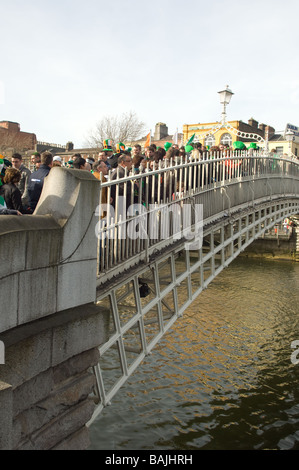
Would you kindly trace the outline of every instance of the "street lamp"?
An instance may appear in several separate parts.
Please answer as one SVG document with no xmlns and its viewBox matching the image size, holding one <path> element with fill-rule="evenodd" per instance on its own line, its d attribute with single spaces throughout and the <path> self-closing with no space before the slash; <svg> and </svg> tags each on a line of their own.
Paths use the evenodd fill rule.
<svg viewBox="0 0 299 470">
<path fill-rule="evenodd" d="M 221 103 L 223 107 L 222 112 L 222 124 L 223 126 L 226 122 L 226 107 L 230 102 L 231 98 L 234 93 L 229 89 L 228 85 L 227 85 L 225 90 L 220 91 L 218 92 L 220 96 L 220 103 Z"/>
</svg>

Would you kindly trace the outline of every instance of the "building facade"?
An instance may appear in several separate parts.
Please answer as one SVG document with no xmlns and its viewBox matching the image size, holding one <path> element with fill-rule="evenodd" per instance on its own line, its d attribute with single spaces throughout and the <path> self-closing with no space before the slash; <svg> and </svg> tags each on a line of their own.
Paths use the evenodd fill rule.
<svg viewBox="0 0 299 470">
<path fill-rule="evenodd" d="M 273 136 L 269 139 L 269 143 L 268 145 L 269 151 L 273 152 L 279 155 L 290 155 L 299 158 L 299 127 L 295 126 L 291 124 L 287 124 L 285 129 L 283 133 L 278 133 Z"/>
<path fill-rule="evenodd" d="M 194 141 L 200 142 L 202 145 L 210 148 L 221 144 L 228 145 L 230 148 L 236 141 L 240 141 L 246 144 L 256 140 L 259 136 L 263 140 L 268 140 L 275 135 L 275 129 L 268 125 L 257 123 L 259 122 L 252 118 L 247 123 L 240 121 L 228 121 L 226 126 L 221 126 L 221 124 L 217 122 L 202 123 L 194 124 L 184 124 L 183 129 L 184 143 L 187 143 L 191 137 L 195 134 Z M 238 134 L 234 132 L 238 130 Z"/>
<path fill-rule="evenodd" d="M 35 148 L 37 141 L 36 135 L 33 133 L 23 132 L 20 128 L 20 124 L 16 122 L 6 121 L 0 121 L 0 151 L 5 154 L 6 157 L 11 157 L 14 152 L 24 153 L 28 150 Z"/>
</svg>

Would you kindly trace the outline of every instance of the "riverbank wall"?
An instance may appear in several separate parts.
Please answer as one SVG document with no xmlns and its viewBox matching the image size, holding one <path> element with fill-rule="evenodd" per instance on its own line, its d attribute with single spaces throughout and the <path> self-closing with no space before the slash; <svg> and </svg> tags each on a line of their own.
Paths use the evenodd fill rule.
<svg viewBox="0 0 299 470">
<path fill-rule="evenodd" d="M 33 216 L 0 216 L 0 277 L 1 281 L 0 340 L 2 355 L 0 359 L 0 450 L 7 450 L 80 450 L 89 447 L 89 439 L 86 424 L 92 416 L 95 406 L 93 396 L 95 381 L 91 368 L 98 363 L 98 346 L 107 340 L 107 313 L 96 305 L 96 266 L 97 240 L 95 234 L 96 218 L 94 212 L 99 200 L 100 183 L 88 172 L 54 167 L 46 179 L 41 199 Z"/>
<path fill-rule="evenodd" d="M 299 261 L 299 231 L 294 226 L 291 230 L 290 234 L 278 233 L 267 234 L 263 237 L 256 240 L 239 255 L 240 257 L 255 258 L 264 258 L 295 261 Z"/>
</svg>

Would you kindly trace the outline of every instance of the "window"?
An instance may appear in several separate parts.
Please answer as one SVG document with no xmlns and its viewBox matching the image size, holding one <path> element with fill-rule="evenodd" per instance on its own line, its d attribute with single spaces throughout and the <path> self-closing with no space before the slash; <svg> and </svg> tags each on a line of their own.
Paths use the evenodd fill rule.
<svg viewBox="0 0 299 470">
<path fill-rule="evenodd" d="M 215 145 L 215 137 L 213 135 L 209 135 L 205 140 L 205 146 L 207 146 L 211 147 Z"/>
<path fill-rule="evenodd" d="M 277 154 L 283 154 L 283 150 L 284 150 L 283 146 L 281 147 L 276 147 L 276 149 L 275 149 Z"/>
<path fill-rule="evenodd" d="M 230 134 L 229 133 L 225 133 L 221 135 L 220 143 L 224 145 L 228 145 L 230 147 L 232 144 L 232 138 Z"/>
</svg>

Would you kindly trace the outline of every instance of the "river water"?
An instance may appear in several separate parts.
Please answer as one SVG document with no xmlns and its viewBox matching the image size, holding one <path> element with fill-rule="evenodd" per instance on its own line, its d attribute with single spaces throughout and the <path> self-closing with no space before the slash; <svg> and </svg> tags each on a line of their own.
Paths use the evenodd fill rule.
<svg viewBox="0 0 299 470">
<path fill-rule="evenodd" d="M 133 450 L 248 450 L 261 449 L 282 450 L 299 449 L 299 365 L 296 354 L 298 348 L 292 348 L 291 343 L 299 340 L 299 263 L 275 260 L 238 258 L 213 281 L 178 321 L 114 398 L 111 406 L 106 408 L 90 428 L 91 450 Z"/>
</svg>

